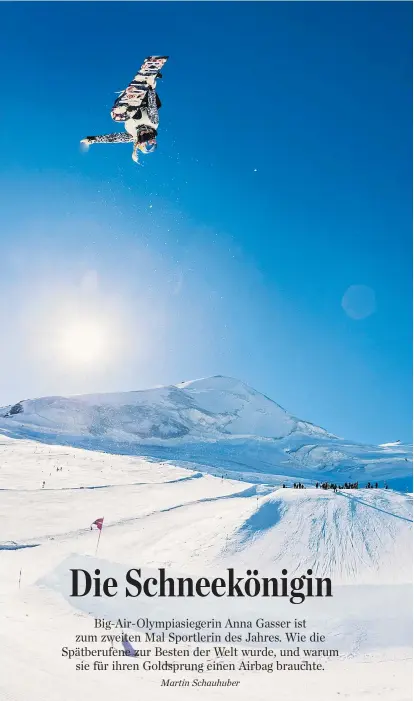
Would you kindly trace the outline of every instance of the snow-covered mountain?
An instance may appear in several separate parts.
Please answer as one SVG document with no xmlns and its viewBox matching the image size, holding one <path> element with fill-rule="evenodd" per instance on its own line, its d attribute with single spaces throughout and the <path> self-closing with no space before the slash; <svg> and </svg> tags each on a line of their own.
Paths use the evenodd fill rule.
<svg viewBox="0 0 414 701">
<path fill-rule="evenodd" d="M 227 437 L 246 436 L 279 439 L 299 430 L 309 435 L 314 433 L 327 435 L 326 431 L 296 419 L 270 399 L 237 380 L 220 376 L 142 391 L 63 397 L 50 397 L 23 401 L 2 411 L 3 415 L 16 423 L 31 427 L 38 427 L 43 431 L 107 437 L 108 439 L 125 440 L 134 442 L 183 440 L 210 441 Z"/>
<path fill-rule="evenodd" d="M 28 675 L 37 701 L 55 701 L 57 687 L 63 701 L 79 696 L 79 682 L 82 678 L 82 694 L 108 701 L 119 695 L 131 695 L 131 684 L 146 698 L 159 698 L 160 677 L 138 669 L 132 673 L 79 671 L 61 656 L 62 646 L 75 645 L 76 635 L 95 633 L 93 617 L 136 621 L 139 616 L 155 620 L 211 618 L 245 620 L 306 618 L 308 629 L 326 635 L 329 646 L 339 650 L 339 658 L 324 660 L 324 673 L 234 673 L 241 682 L 240 689 L 208 691 L 208 698 L 223 701 L 273 698 L 275 685 L 284 701 L 306 698 L 330 701 L 341 696 L 354 700 L 407 701 L 411 666 L 412 495 L 391 489 L 316 489 L 313 482 L 321 476 L 333 481 L 386 479 L 391 486 L 407 486 L 411 472 L 409 447 L 396 443 L 373 447 L 352 444 L 289 414 L 274 402 L 234 379 L 216 377 L 140 392 L 26 400 L 0 411 L 0 602 L 2 661 L 9 674 L 0 679 L 0 696 L 15 701 L 26 700 Z M 298 608 L 285 599 L 171 599 L 70 596 L 70 569 L 79 568 L 123 580 L 127 568 L 142 567 L 147 577 L 164 566 L 172 576 L 221 576 L 231 567 L 242 576 L 254 567 L 264 576 L 279 576 L 284 567 L 295 578 L 311 568 L 316 575 L 333 578 L 333 598 L 309 599 Z M 89 527 L 98 516 L 105 520 L 97 554 L 97 533 Z M 172 701 L 194 698 L 181 688 L 168 690 Z M 296 479 L 310 488 L 284 489 Z"/>
<path fill-rule="evenodd" d="M 286 479 L 346 481 L 385 481 L 397 488 L 410 489 L 412 469 L 411 448 L 398 442 L 375 446 L 366 446 L 347 441 L 329 433 L 324 429 L 294 417 L 273 401 L 240 381 L 222 376 L 215 377 L 142 391 L 62 397 L 50 397 L 22 401 L 1 410 L 0 430 L 11 435 L 117 453 L 137 454 L 160 459 L 197 463 L 200 469 L 215 474 L 224 471 L 234 477 L 252 482 L 278 483 Z"/>
</svg>

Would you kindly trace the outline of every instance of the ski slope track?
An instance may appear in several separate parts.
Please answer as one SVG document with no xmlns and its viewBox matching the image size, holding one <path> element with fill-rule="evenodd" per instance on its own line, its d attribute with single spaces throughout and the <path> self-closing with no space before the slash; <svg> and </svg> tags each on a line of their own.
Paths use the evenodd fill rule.
<svg viewBox="0 0 414 701">
<path fill-rule="evenodd" d="M 324 661 L 324 673 L 204 673 L 205 679 L 241 678 L 240 687 L 202 689 L 207 701 L 270 701 L 277 684 L 277 697 L 283 701 L 348 699 L 352 701 L 410 701 L 412 576 L 412 500 L 410 447 L 393 441 L 380 446 L 356 445 L 291 415 L 274 402 L 236 380 L 218 377 L 140 392 L 26 400 L 0 410 L 0 618 L 0 646 L 7 675 L 0 675 L 0 699 L 27 701 L 28 677 L 33 701 L 57 701 L 72 701 L 75 694 L 107 701 L 134 693 L 146 698 L 194 701 L 194 687 L 161 689 L 161 676 L 142 672 L 78 672 L 61 655 L 61 646 L 74 646 L 75 635 L 94 633 L 92 617 L 136 619 L 140 616 L 163 620 L 171 618 L 306 619 L 309 630 L 323 632 L 340 657 Z M 81 568 L 123 581 L 126 570 L 141 567 L 149 577 L 165 566 L 170 576 L 219 577 L 231 566 L 239 576 L 256 567 L 262 576 L 280 577 L 284 567 L 292 578 L 309 570 L 332 579 L 333 598 L 307 600 L 298 607 L 283 599 L 171 599 L 70 597 L 70 568 Z M 321 490 L 314 483 L 322 479 L 337 483 L 359 480 L 360 489 Z M 98 517 L 105 517 L 97 555 L 97 531 L 89 526 Z M 367 480 L 379 482 L 379 489 L 364 489 Z M 295 481 L 303 482 L 305 489 L 285 488 Z"/>
</svg>

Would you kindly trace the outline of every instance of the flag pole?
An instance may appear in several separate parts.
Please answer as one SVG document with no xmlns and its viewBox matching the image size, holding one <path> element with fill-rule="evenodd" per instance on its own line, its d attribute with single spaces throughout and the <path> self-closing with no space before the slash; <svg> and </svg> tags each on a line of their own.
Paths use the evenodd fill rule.
<svg viewBox="0 0 414 701">
<path fill-rule="evenodd" d="M 101 534 L 102 529 L 104 520 L 104 518 L 103 517 L 95 520 L 91 525 L 91 531 L 92 529 L 95 524 L 99 531 L 97 543 L 95 553 L 95 558 L 96 556 L 98 551 Z"/>
<path fill-rule="evenodd" d="M 101 529 L 99 529 L 99 531 L 97 543 L 95 554 L 95 558 L 96 557 L 98 550 L 101 534 Z"/>
</svg>

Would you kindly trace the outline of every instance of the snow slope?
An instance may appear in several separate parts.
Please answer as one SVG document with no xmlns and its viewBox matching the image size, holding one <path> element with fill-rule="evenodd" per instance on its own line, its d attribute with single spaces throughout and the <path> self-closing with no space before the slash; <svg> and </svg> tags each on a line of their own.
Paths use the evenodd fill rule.
<svg viewBox="0 0 414 701">
<path fill-rule="evenodd" d="M 196 562 L 209 567 L 218 567 L 230 562 L 243 568 L 258 561 L 263 572 L 285 567 L 292 573 L 301 573 L 310 567 L 320 575 L 334 577 L 337 583 L 362 582 L 371 584 L 380 581 L 385 584 L 410 582 L 412 567 L 410 553 L 412 496 L 388 490 L 344 490 L 336 493 L 313 488 L 297 490 L 224 479 L 171 465 L 151 463 L 142 458 L 133 458 L 39 444 L 3 437 L 0 441 L 1 468 L 0 473 L 1 504 L 0 527 L 0 549 L 12 549 L 77 539 L 90 538 L 89 526 L 96 510 L 106 516 L 105 539 L 115 557 L 127 563 L 131 549 L 143 553 L 146 562 L 163 562 L 170 557 L 172 542 L 176 550 L 174 564 L 181 569 L 191 569 Z M 141 524 L 155 530 L 160 543 L 156 544 L 148 535 L 142 540 Z"/>
<path fill-rule="evenodd" d="M 136 618 L 142 615 L 156 618 L 215 617 L 307 619 L 310 629 L 325 633 L 340 652 L 339 660 L 327 660 L 324 674 L 243 674 L 241 687 L 203 690 L 206 699 L 245 701 L 251 698 L 269 701 L 277 684 L 278 697 L 286 701 L 308 698 L 312 701 L 331 701 L 341 695 L 353 701 L 409 701 L 411 641 L 411 567 L 412 497 L 392 490 L 348 490 L 336 494 L 313 488 L 296 490 L 270 485 L 221 478 L 192 469 L 132 456 L 103 453 L 3 436 L 0 440 L 0 566 L 3 574 L 0 583 L 0 646 L 6 675 L 0 676 L 0 698 L 13 701 L 27 700 L 27 678 L 34 701 L 56 701 L 56 688 L 62 701 L 72 701 L 74 694 L 109 701 L 115 696 L 137 694 L 151 698 L 161 698 L 159 677 L 142 673 L 90 672 L 80 675 L 60 654 L 61 645 L 74 646 L 75 634 L 93 632 L 91 616 Z M 191 602 L 113 599 L 74 598 L 69 597 L 69 568 L 100 569 L 103 575 L 119 578 L 129 567 L 143 567 L 148 575 L 163 565 L 172 575 L 218 576 L 231 566 L 243 576 L 248 567 L 257 567 L 262 575 L 280 576 L 282 567 L 299 576 L 308 568 L 332 578 L 334 595 L 330 600 L 309 600 L 299 607 L 285 602 L 209 600 Z M 97 560 L 95 554 L 97 531 L 90 531 L 90 523 L 102 515 L 105 519 Z M 168 689 L 168 698 L 193 701 L 194 689 Z"/>
<path fill-rule="evenodd" d="M 296 418 L 270 399 L 239 381 L 231 378 L 218 376 L 144 391 L 109 394 L 46 398 L 22 401 L 1 411 L 0 428 L 5 434 L 110 452 L 140 455 L 160 459 L 197 463 L 200 469 L 215 474 L 225 473 L 249 481 L 279 483 L 285 479 L 345 481 L 385 481 L 399 489 L 412 490 L 412 455 L 410 447 L 395 443 L 373 446 L 359 445 L 337 437 L 310 423 Z"/>
</svg>

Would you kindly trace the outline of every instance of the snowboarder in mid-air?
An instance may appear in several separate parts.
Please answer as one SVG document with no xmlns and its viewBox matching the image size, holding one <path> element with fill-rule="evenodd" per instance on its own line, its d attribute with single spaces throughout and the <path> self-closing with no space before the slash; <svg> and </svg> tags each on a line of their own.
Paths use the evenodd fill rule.
<svg viewBox="0 0 414 701">
<path fill-rule="evenodd" d="M 135 162 L 139 163 L 138 151 L 145 154 L 154 152 L 157 146 L 157 140 L 159 120 L 159 110 L 161 106 L 161 102 L 156 91 L 156 80 L 162 77 L 160 71 L 169 57 L 164 56 L 151 56 L 146 59 L 137 74 L 125 90 L 121 92 L 115 102 L 111 111 L 111 118 L 117 122 L 124 122 L 126 133 L 115 133 L 97 136 L 88 136 L 80 142 L 88 147 L 95 143 L 120 143 L 133 142 L 133 147 L 132 157 Z"/>
</svg>

